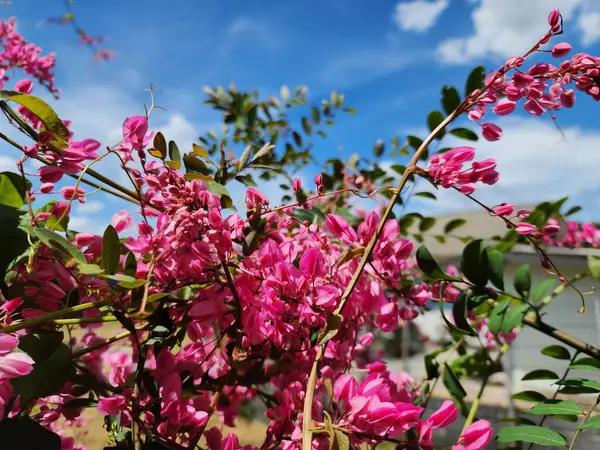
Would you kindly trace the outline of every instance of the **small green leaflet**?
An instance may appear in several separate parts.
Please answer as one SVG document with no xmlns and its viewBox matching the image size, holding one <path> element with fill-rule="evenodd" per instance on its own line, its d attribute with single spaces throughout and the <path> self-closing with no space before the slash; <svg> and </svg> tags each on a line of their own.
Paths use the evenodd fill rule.
<svg viewBox="0 0 600 450">
<path fill-rule="evenodd" d="M 512 426 L 501 429 L 498 435 L 498 442 L 504 443 L 517 442 L 524 442 L 553 447 L 559 447 L 566 446 L 567 442 L 563 436 L 553 431 L 543 427 L 528 425 L 523 425 L 519 426 Z"/>
</svg>

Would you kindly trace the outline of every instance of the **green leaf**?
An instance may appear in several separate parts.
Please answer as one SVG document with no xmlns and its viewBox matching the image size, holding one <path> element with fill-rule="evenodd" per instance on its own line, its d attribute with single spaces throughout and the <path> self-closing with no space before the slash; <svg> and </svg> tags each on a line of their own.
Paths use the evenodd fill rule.
<svg viewBox="0 0 600 450">
<path fill-rule="evenodd" d="M 57 349 L 61 344 L 64 338 L 64 333 L 61 331 L 34 331 L 20 337 L 18 348 L 30 356 L 36 363 L 47 360 Z"/>
<path fill-rule="evenodd" d="M 433 193 L 425 191 L 421 191 L 423 192 L 418 192 L 413 195 L 417 196 L 422 197 L 434 200 L 438 199 L 437 198 Z M 435 222 L 435 219 L 434 220 Z"/>
<path fill-rule="evenodd" d="M 511 399 L 532 402 L 541 402 L 547 400 L 546 396 L 539 392 L 530 390 L 525 390 L 527 391 L 523 391 L 516 393 L 511 396 Z"/>
<path fill-rule="evenodd" d="M 488 274 L 490 282 L 496 287 L 501 290 L 504 290 L 503 258 L 503 254 L 497 250 L 488 250 Z"/>
<path fill-rule="evenodd" d="M 467 313 L 467 296 L 464 291 L 458 296 L 458 297 L 453 305 L 453 316 L 456 327 L 466 334 L 473 336 L 477 336 L 477 334 L 472 328 L 468 322 L 466 317 Z"/>
<path fill-rule="evenodd" d="M 312 127 L 310 122 L 308 118 L 307 117 L 303 117 L 301 120 L 302 127 L 304 132 L 309 135 L 312 134 Z"/>
<path fill-rule="evenodd" d="M 69 138 L 70 132 L 53 109 L 44 101 L 34 96 L 12 91 L 1 91 L 2 96 L 25 107 L 42 121 L 46 129 L 52 133 L 57 141 L 63 143 L 62 149 L 66 146 L 65 144 Z"/>
<path fill-rule="evenodd" d="M 427 124 L 430 132 L 432 132 L 444 121 L 444 116 L 442 112 L 438 111 L 433 111 L 428 114 L 427 120 Z M 439 140 L 444 136 L 445 132 L 444 130 L 441 130 L 436 134 L 435 138 Z"/>
<path fill-rule="evenodd" d="M 119 269 L 120 253 L 121 247 L 118 234 L 112 225 L 108 225 L 103 235 L 102 256 L 102 262 L 104 269 L 107 274 L 113 274 Z"/>
<path fill-rule="evenodd" d="M 302 222 L 306 221 L 310 224 L 316 223 L 320 221 L 325 221 L 326 217 L 323 213 L 319 208 L 313 208 L 310 210 L 300 208 L 296 208 L 293 213 L 293 216 Z"/>
<path fill-rule="evenodd" d="M 570 364 L 569 369 L 576 370 L 585 370 L 600 371 L 600 362 L 594 358 L 588 357 L 583 357 Z"/>
<path fill-rule="evenodd" d="M 206 182 L 208 190 L 212 193 L 220 196 L 224 195 L 230 197 L 231 197 L 231 195 L 226 187 L 223 185 L 214 181 L 210 181 Z"/>
<path fill-rule="evenodd" d="M 19 227 L 21 218 L 26 217 L 26 213 L 15 208 L 4 205 L 0 205 L 0 288 L 3 287 L 5 280 L 5 274 L 29 247 L 26 233 Z"/>
<path fill-rule="evenodd" d="M 330 444 L 330 450 L 349 450 L 350 446 L 350 441 L 348 437 L 342 431 L 338 430 L 334 430 L 334 436 Z"/>
<path fill-rule="evenodd" d="M 541 380 L 551 380 L 555 379 L 558 380 L 559 378 L 557 374 L 549 370 L 541 369 L 538 369 L 531 371 L 524 376 L 523 375 L 522 381 Z"/>
<path fill-rule="evenodd" d="M 461 102 L 460 95 L 456 88 L 452 86 L 445 85 L 442 89 L 441 96 L 441 100 L 444 110 L 448 115 L 450 114 L 459 107 Z"/>
<path fill-rule="evenodd" d="M 52 357 L 44 361 L 36 363 L 32 372 L 22 377 L 15 378 L 11 380 L 15 395 L 21 395 L 24 404 L 32 399 L 51 395 L 61 390 L 64 384 L 75 375 L 76 371 L 74 366 L 68 358 L 68 347 L 65 356 L 56 358 Z M 60 345 L 66 347 L 64 343 Z"/>
<path fill-rule="evenodd" d="M 12 418 L 6 417 L 0 424 L 0 440 L 3 450 L 60 450 L 62 446 L 61 438 L 55 433 L 46 428 L 28 416 L 23 416 L 19 415 Z"/>
<path fill-rule="evenodd" d="M 523 299 L 528 299 L 531 288 L 532 281 L 531 277 L 530 264 L 524 264 L 518 267 L 514 280 L 514 286 L 516 290 Z"/>
<path fill-rule="evenodd" d="M 545 355 L 556 359 L 569 360 L 572 358 L 569 352 L 565 347 L 558 345 L 551 345 L 541 349 L 541 353 Z"/>
<path fill-rule="evenodd" d="M 453 281 L 461 281 L 461 278 L 452 277 L 444 273 L 439 266 L 427 248 L 422 244 L 418 249 L 416 253 L 416 257 L 418 266 L 421 271 L 427 275 L 433 278 L 438 280 Z"/>
<path fill-rule="evenodd" d="M 33 231 L 40 240 L 50 248 L 68 259 L 73 258 L 78 264 L 87 264 L 87 260 L 83 253 L 73 244 L 63 237 L 45 228 L 34 228 Z"/>
<path fill-rule="evenodd" d="M 579 415 L 583 413 L 583 408 L 570 400 L 544 400 L 531 408 L 528 412 L 529 414 L 540 415 Z"/>
<path fill-rule="evenodd" d="M 28 180 L 24 180 L 22 176 L 18 174 L 10 172 L 2 172 L 0 175 L 0 203 L 12 207 L 19 208 L 25 204 L 26 200 L 26 195 L 25 184 L 27 184 L 28 188 L 31 189 L 31 184 Z"/>
<path fill-rule="evenodd" d="M 449 133 L 459 138 L 466 140 L 472 141 L 476 141 L 478 140 L 478 136 L 476 133 L 469 129 L 465 128 L 457 128 L 450 130 Z"/>
<path fill-rule="evenodd" d="M 198 156 L 193 153 L 183 155 L 183 160 L 184 164 L 187 173 L 194 173 L 204 175 L 210 175 L 211 171 L 205 163 Z"/>
<path fill-rule="evenodd" d="M 153 156 L 162 160 L 166 159 L 167 151 L 167 145 L 166 140 L 163 134 L 159 130 L 154 137 L 153 142 L 153 147 L 147 151 Z"/>
<path fill-rule="evenodd" d="M 460 399 L 466 398 L 466 392 L 462 386 L 458 378 L 449 365 L 446 362 L 443 375 L 443 382 L 445 386 L 453 397 Z"/>
<path fill-rule="evenodd" d="M 478 287 L 485 287 L 488 281 L 488 256 L 484 242 L 480 239 L 472 241 L 466 245 L 463 251 L 461 265 L 462 270 L 468 280 L 470 281 Z"/>
<path fill-rule="evenodd" d="M 540 301 L 549 294 L 552 289 L 556 284 L 556 279 L 547 279 L 537 284 L 534 288 L 531 294 L 531 300 L 534 304 Z"/>
<path fill-rule="evenodd" d="M 501 328 L 502 333 L 506 335 L 510 333 L 514 328 L 520 326 L 522 323 L 524 318 L 528 312 L 530 306 L 521 304 L 514 306 L 508 310 L 506 312 L 502 321 Z"/>
<path fill-rule="evenodd" d="M 373 152 L 376 158 L 378 158 L 382 156 L 385 150 L 385 146 L 384 142 L 380 140 L 381 141 L 376 142 L 376 143 L 373 148 Z"/>
<path fill-rule="evenodd" d="M 594 392 L 600 392 L 600 383 L 592 380 L 581 378 L 572 378 L 557 382 L 556 385 L 563 386 L 587 389 Z"/>
<path fill-rule="evenodd" d="M 559 434 L 549 429 L 540 426 L 524 425 L 519 426 L 512 426 L 501 429 L 498 435 L 498 442 L 504 443 L 517 442 L 524 442 L 547 446 L 556 447 L 566 446 L 567 442 L 565 438 Z"/>
<path fill-rule="evenodd" d="M 451 232 L 467 223 L 466 222 L 466 220 L 462 219 L 453 219 L 446 224 L 444 228 L 444 232 L 447 234 L 451 233 Z"/>
<path fill-rule="evenodd" d="M 246 167 L 250 159 L 250 157 L 252 152 L 252 148 L 249 144 L 244 150 L 238 162 L 238 171 L 239 171 Z"/>
<path fill-rule="evenodd" d="M 301 137 L 300 134 L 295 131 L 293 133 L 292 131 L 292 136 L 297 147 L 302 147 L 303 142 Z"/>
<path fill-rule="evenodd" d="M 169 141 L 168 146 L 169 159 L 172 161 L 181 163 L 181 155 L 179 150 L 178 147 L 174 141 Z"/>
<path fill-rule="evenodd" d="M 132 281 L 122 281 L 118 283 L 119 285 L 120 286 L 126 289 L 134 289 L 142 286 L 146 284 L 147 280 L 140 279 L 136 279 Z"/>
<path fill-rule="evenodd" d="M 415 151 L 423 144 L 423 140 L 415 136 L 409 135 L 406 139 L 409 146 L 413 148 Z"/>
<path fill-rule="evenodd" d="M 275 146 L 269 143 L 263 146 L 257 151 L 252 159 L 253 163 L 270 153 L 275 147 Z"/>
<path fill-rule="evenodd" d="M 590 256 L 587 257 L 588 269 L 593 277 L 596 278 L 600 279 L 600 256 L 588 255 Z"/>
<path fill-rule="evenodd" d="M 465 97 L 469 96 L 474 90 L 478 89 L 482 89 L 484 86 L 484 82 L 486 75 L 484 66 L 478 66 L 473 69 L 468 76 L 465 88 Z"/>
<path fill-rule="evenodd" d="M 422 219 L 419 225 L 419 231 L 424 232 L 430 229 L 435 225 L 436 221 L 436 219 L 432 217 L 427 217 Z"/>
<path fill-rule="evenodd" d="M 314 105 L 311 109 L 311 113 L 312 119 L 314 124 L 319 124 L 320 122 L 320 113 L 319 109 L 315 106 Z"/>
<path fill-rule="evenodd" d="M 578 428 L 583 429 L 600 429 L 600 415 L 596 415 L 594 416 L 589 418 Z"/>
<path fill-rule="evenodd" d="M 488 325 L 488 329 L 492 334 L 497 335 L 501 328 L 504 317 L 508 308 L 510 304 L 510 300 L 504 298 L 504 300 L 497 302 L 489 316 Z"/>
<path fill-rule="evenodd" d="M 566 217 L 575 214 L 583 209 L 582 208 L 581 206 L 575 206 L 571 208 L 563 215 Z"/>
<path fill-rule="evenodd" d="M 59 220 L 59 217 L 53 216 L 55 215 L 51 215 L 43 222 L 46 227 L 53 230 L 62 232 L 66 232 L 68 227 L 69 221 L 69 215 L 66 215 Z M 50 212 L 54 206 L 59 201 L 53 200 L 42 206 L 43 207 L 35 209 L 36 215 L 42 212 Z"/>
<path fill-rule="evenodd" d="M 104 273 L 104 269 L 101 267 L 95 264 L 78 264 L 77 268 L 80 274 L 91 275 L 98 275 Z"/>
</svg>

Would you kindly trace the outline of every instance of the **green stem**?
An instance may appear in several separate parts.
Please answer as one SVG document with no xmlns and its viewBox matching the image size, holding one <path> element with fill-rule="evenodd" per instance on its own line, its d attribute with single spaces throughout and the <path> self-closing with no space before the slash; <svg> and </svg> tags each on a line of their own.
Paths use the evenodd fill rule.
<svg viewBox="0 0 600 450">
<path fill-rule="evenodd" d="M 99 301 L 85 303 L 71 307 L 52 312 L 30 319 L 11 324 L 0 328 L 0 333 L 12 333 L 23 329 L 41 325 L 52 322 L 56 319 L 69 315 L 78 313 L 83 311 L 108 305 L 112 303 L 112 299 L 97 300 Z"/>
<path fill-rule="evenodd" d="M 566 333 L 552 326 L 541 321 L 539 318 L 525 317 L 523 323 L 528 326 L 537 330 L 585 354 L 600 361 L 600 349 L 594 347 L 589 344 Z"/>
<path fill-rule="evenodd" d="M 482 397 L 489 381 L 489 380 L 494 372 L 495 367 L 499 365 L 501 359 L 505 352 L 510 348 L 510 344 L 504 344 L 501 348 L 496 360 L 492 360 L 492 365 L 487 372 L 483 379 L 479 390 L 477 395 L 472 404 L 462 429 L 461 434 L 466 430 L 466 428 L 472 424 L 475 418 L 476 414 L 481 402 Z"/>
<path fill-rule="evenodd" d="M 370 257 L 388 219 L 408 180 L 424 151 L 436 137 L 438 133 L 454 120 L 462 111 L 460 106 L 439 124 L 422 143 L 416 151 L 403 174 L 380 220 L 376 231 L 366 247 L 358 266 L 341 298 L 339 303 L 332 316 L 340 316 L 362 273 Z M 312 450 L 312 407 L 318 371 L 318 367 L 324 353 L 324 347 L 328 341 L 322 340 L 319 345 L 308 382 L 304 403 L 302 448 L 305 450 Z M 330 330 L 330 321 L 327 321 L 323 331 L 322 336 L 326 336 Z"/>
<path fill-rule="evenodd" d="M 119 320 L 115 316 L 111 315 L 96 317 L 88 317 L 68 319 L 54 319 L 53 323 L 57 325 L 75 325 L 91 323 L 95 323 L 114 322 Z"/>
<path fill-rule="evenodd" d="M 126 331 L 124 332 L 112 337 L 72 353 L 71 359 L 76 359 L 82 356 L 105 346 L 109 345 L 113 343 L 131 336 L 131 331 Z M 138 329 L 141 330 L 146 326 Z"/>
<path fill-rule="evenodd" d="M 574 436 L 569 446 L 569 450 L 573 450 L 574 448 L 575 443 L 579 436 L 582 430 L 582 428 L 581 428 L 591 416 L 592 412 L 593 413 L 600 402 L 600 395 L 599 395 L 596 400 L 594 404 L 590 409 L 586 415 L 581 425 L 576 431 Z"/>
</svg>

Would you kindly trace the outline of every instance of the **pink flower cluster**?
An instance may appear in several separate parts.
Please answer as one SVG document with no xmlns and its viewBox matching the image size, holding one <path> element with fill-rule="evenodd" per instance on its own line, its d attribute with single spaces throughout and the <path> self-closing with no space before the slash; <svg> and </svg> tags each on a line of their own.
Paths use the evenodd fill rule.
<svg viewBox="0 0 600 450">
<path fill-rule="evenodd" d="M 3 89 L 4 83 L 8 79 L 7 72 L 12 69 L 20 68 L 28 75 L 34 78 L 48 89 L 52 94 L 57 95 L 60 91 L 55 85 L 55 80 L 53 71 L 55 64 L 55 53 L 41 56 L 42 50 L 33 44 L 27 42 L 16 30 L 16 19 L 13 18 L 8 21 L 0 20 L 0 45 L 2 48 L 0 52 L 0 89 Z"/>
<path fill-rule="evenodd" d="M 476 188 L 476 183 L 480 182 L 489 185 L 495 184 L 499 178 L 499 173 L 495 170 L 496 166 L 496 162 L 492 159 L 488 159 L 481 161 L 474 161 L 469 169 L 463 169 L 464 164 L 473 160 L 475 156 L 475 149 L 471 147 L 456 147 L 449 151 L 442 154 L 437 154 L 431 157 L 429 166 L 425 172 L 432 180 L 436 184 L 440 185 L 445 188 L 457 188 L 462 194 L 470 194 L 474 192 Z"/>
</svg>

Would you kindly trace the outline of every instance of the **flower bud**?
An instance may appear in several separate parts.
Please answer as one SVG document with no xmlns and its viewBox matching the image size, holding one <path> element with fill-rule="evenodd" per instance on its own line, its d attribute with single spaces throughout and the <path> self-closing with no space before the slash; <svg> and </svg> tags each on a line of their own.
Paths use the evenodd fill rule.
<svg viewBox="0 0 600 450">
<path fill-rule="evenodd" d="M 571 108 L 574 105 L 575 101 L 576 95 L 573 89 L 570 89 L 565 92 L 563 92 L 560 96 L 560 101 L 562 106 L 567 108 Z"/>
<path fill-rule="evenodd" d="M 301 191 L 302 185 L 301 181 L 299 178 L 295 178 L 292 182 L 292 189 L 297 193 Z"/>
<path fill-rule="evenodd" d="M 482 136 L 488 141 L 493 142 L 499 140 L 502 136 L 503 130 L 498 126 L 494 124 L 490 123 L 482 124 Z"/>
<path fill-rule="evenodd" d="M 551 53 L 553 57 L 558 58 L 562 57 L 569 53 L 571 51 L 572 47 L 571 45 L 565 42 L 562 42 L 557 44 L 551 49 Z"/>
<path fill-rule="evenodd" d="M 549 26 L 553 28 L 559 24 L 560 18 L 560 10 L 556 9 L 550 12 L 548 16 L 548 22 Z"/>
</svg>

